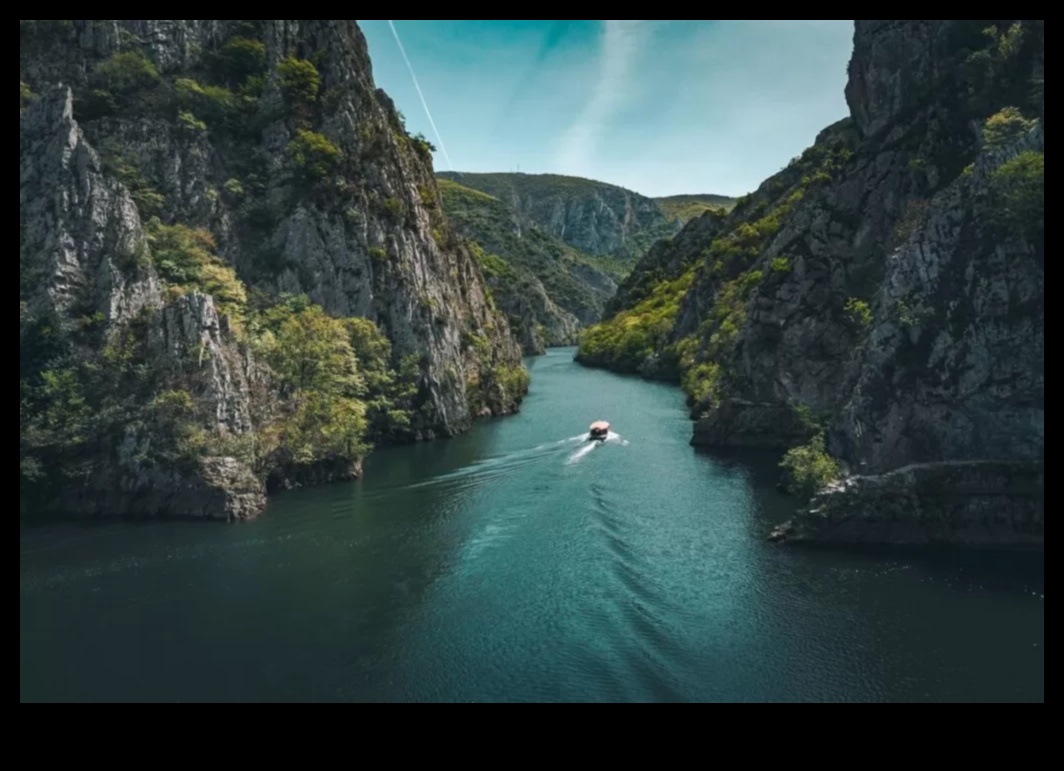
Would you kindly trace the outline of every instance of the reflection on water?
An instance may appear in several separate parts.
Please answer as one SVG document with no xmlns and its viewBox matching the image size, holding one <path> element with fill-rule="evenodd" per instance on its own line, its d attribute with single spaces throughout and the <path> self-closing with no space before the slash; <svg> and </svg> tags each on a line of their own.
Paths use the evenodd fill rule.
<svg viewBox="0 0 1064 771">
<path fill-rule="evenodd" d="M 151 524 L 45 528 L 20 537 L 20 699 L 24 701 L 645 701 L 1044 701 L 1044 562 L 1029 556 L 840 554 L 791 550 L 766 543 L 763 536 L 790 512 L 791 502 L 776 490 L 778 458 L 753 455 L 711 456 L 692 453 L 682 395 L 667 386 L 576 368 L 568 351 L 532 361 L 534 388 L 520 416 L 489 422 L 459 439 L 379 452 L 367 462 L 365 481 L 281 495 L 263 519 L 243 526 Z M 613 416 L 623 432 L 596 443 L 580 430 L 601 413 Z"/>
</svg>

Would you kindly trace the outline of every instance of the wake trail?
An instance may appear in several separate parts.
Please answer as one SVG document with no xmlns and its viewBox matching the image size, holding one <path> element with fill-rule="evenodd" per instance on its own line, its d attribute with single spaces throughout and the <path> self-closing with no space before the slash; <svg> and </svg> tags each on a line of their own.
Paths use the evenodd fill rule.
<svg viewBox="0 0 1064 771">
<path fill-rule="evenodd" d="M 502 477 L 533 464 L 541 459 L 552 455 L 564 447 L 580 441 L 586 437 L 582 435 L 544 444 L 527 450 L 513 452 L 499 457 L 483 459 L 451 472 L 405 487 L 410 490 L 421 489 L 454 482 L 466 482 L 473 484 Z"/>
</svg>

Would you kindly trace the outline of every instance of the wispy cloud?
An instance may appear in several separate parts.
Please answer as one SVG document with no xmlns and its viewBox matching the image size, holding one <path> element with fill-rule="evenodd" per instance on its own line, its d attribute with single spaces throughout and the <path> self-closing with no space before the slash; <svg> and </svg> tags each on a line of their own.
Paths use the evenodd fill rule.
<svg viewBox="0 0 1064 771">
<path fill-rule="evenodd" d="M 601 62 L 601 70 L 591 99 L 583 112 L 561 139 L 557 162 L 561 173 L 580 174 L 593 167 L 595 150 L 615 111 L 623 106 L 635 74 L 635 66 L 650 37 L 648 22 L 641 20 L 604 20 L 603 24 Z"/>
<path fill-rule="evenodd" d="M 440 149 L 449 169 L 453 172 L 454 168 L 440 133 L 431 113 L 426 99 L 420 85 L 413 67 L 404 47 L 393 20 L 388 20 L 388 24 L 403 58 L 410 73 L 413 83 L 421 101 L 424 111 L 436 137 Z"/>
</svg>

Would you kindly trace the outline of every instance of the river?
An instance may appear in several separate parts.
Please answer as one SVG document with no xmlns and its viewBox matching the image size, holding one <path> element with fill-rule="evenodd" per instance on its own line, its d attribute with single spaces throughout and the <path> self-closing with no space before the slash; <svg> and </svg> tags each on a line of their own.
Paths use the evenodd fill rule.
<svg viewBox="0 0 1064 771">
<path fill-rule="evenodd" d="M 520 415 L 486 423 L 456 440 L 377 452 L 366 464 L 366 480 L 277 496 L 263 519 L 242 525 L 161 523 L 47 527 L 20 532 L 20 702 L 1044 702 L 1044 558 L 1027 556 L 864 556 L 794 550 L 764 542 L 764 535 L 787 515 L 789 502 L 774 491 L 775 468 L 761 457 L 708 457 L 693 452 L 682 396 L 676 389 L 579 367 L 567 348 L 529 362 L 533 387 Z M 618 436 L 598 446 L 580 440 L 590 422 L 610 419 Z"/>
</svg>

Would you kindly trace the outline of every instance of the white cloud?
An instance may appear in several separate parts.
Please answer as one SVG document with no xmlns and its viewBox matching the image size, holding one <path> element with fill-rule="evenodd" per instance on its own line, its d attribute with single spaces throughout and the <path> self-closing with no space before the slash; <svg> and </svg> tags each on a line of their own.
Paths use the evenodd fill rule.
<svg viewBox="0 0 1064 771">
<path fill-rule="evenodd" d="M 603 24 L 600 72 L 593 95 L 583 112 L 563 136 L 560 142 L 557 165 L 562 173 L 579 175 L 594 167 L 595 150 L 611 117 L 628 99 L 636 75 L 635 66 L 649 39 L 652 30 L 645 20 L 604 20 Z"/>
</svg>

